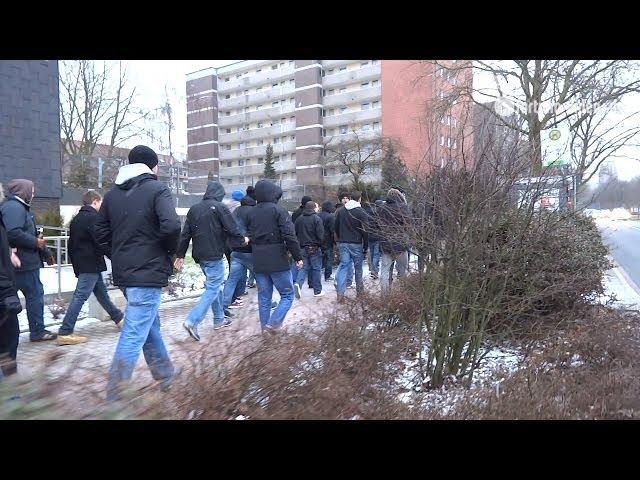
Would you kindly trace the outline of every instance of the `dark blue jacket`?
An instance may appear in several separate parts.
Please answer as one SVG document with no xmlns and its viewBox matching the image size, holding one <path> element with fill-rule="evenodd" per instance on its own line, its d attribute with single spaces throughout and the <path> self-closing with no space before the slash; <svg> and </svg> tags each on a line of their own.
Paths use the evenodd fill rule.
<svg viewBox="0 0 640 480">
<path fill-rule="evenodd" d="M 20 272 L 31 271 L 39 269 L 43 266 L 43 258 L 44 252 L 38 249 L 37 244 L 37 232 L 36 223 L 34 217 L 30 211 L 30 206 L 24 203 L 14 196 L 10 194 L 4 203 L 0 206 L 0 210 L 7 233 L 9 243 L 12 248 L 17 248 L 17 255 L 20 259 L 21 263 L 21 267 L 16 269 L 16 272 Z M 46 252 L 48 257 L 50 252 Z"/>
</svg>

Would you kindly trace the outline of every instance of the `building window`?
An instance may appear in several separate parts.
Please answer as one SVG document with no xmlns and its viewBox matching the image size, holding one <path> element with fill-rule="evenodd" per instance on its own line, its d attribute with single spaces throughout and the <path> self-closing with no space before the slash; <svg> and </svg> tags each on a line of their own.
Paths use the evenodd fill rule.
<svg viewBox="0 0 640 480">
<path fill-rule="evenodd" d="M 381 102 L 377 101 L 374 101 L 372 104 L 372 108 L 379 108 L 379 103 Z"/>
<path fill-rule="evenodd" d="M 360 66 L 363 67 L 369 65 L 369 61 L 365 61 L 361 62 Z"/>
<path fill-rule="evenodd" d="M 380 126 L 379 122 L 374 122 L 373 125 L 373 129 L 375 130 L 379 129 L 379 124 Z"/>
<path fill-rule="evenodd" d="M 228 178 L 227 180 L 226 178 L 227 184 L 231 184 L 232 183 L 232 179 L 230 178 Z"/>
<path fill-rule="evenodd" d="M 327 136 L 327 132 L 326 129 L 323 128 L 322 131 L 322 136 L 325 137 Z"/>
<path fill-rule="evenodd" d="M 374 65 L 380 62 L 378 61 L 380 60 L 372 60 L 372 64 Z"/>
<path fill-rule="evenodd" d="M 322 117 L 326 117 L 327 116 L 326 111 L 325 109 L 322 109 Z"/>
<path fill-rule="evenodd" d="M 295 79 L 290 79 L 289 82 L 289 84 L 295 84 Z"/>
<path fill-rule="evenodd" d="M 283 62 L 280 63 L 280 68 L 284 67 L 285 65 L 285 63 Z"/>
<path fill-rule="evenodd" d="M 227 167 L 231 167 L 232 166 L 232 162 L 231 161 L 227 161 Z"/>
<path fill-rule="evenodd" d="M 289 99 L 289 103 L 293 103 L 295 102 L 295 98 L 293 97 Z"/>
<path fill-rule="evenodd" d="M 452 146 L 453 149 L 457 149 L 457 139 L 453 139 Z"/>
<path fill-rule="evenodd" d="M 230 98 L 230 94 L 226 94 L 225 97 L 225 99 L 229 99 Z"/>
<path fill-rule="evenodd" d="M 345 113 L 347 111 L 347 107 L 346 106 L 342 106 L 341 108 L 340 106 L 340 113 Z M 331 111 L 333 111 L 332 109 Z"/>
<path fill-rule="evenodd" d="M 326 95 L 326 91 L 324 88 L 322 91 L 322 96 L 325 97 Z"/>
<path fill-rule="evenodd" d="M 225 114 L 225 116 L 230 116 L 230 111 L 226 111 Z"/>
<path fill-rule="evenodd" d="M 347 126 L 345 125 L 339 127 L 339 133 L 342 134 L 346 134 L 347 132 Z"/>
<path fill-rule="evenodd" d="M 229 128 L 227 128 L 226 131 L 226 133 L 231 133 L 231 129 Z"/>
<path fill-rule="evenodd" d="M 333 74 L 334 73 L 334 69 L 329 69 L 327 73 L 329 75 Z"/>
<path fill-rule="evenodd" d="M 261 68 L 257 68 L 259 69 L 256 69 L 256 73 L 260 73 L 261 72 Z"/>
<path fill-rule="evenodd" d="M 339 70 L 340 71 L 344 71 L 348 68 L 346 67 L 348 66 L 344 65 L 340 67 Z"/>
<path fill-rule="evenodd" d="M 330 95 L 334 95 L 335 91 L 334 89 L 330 89 L 328 93 Z"/>
<path fill-rule="evenodd" d="M 283 143 L 286 142 L 286 137 L 284 136 L 280 138 L 282 139 L 281 140 Z"/>
<path fill-rule="evenodd" d="M 245 160 L 243 159 L 239 159 L 238 162 L 238 166 L 244 166 L 245 162 Z"/>
<path fill-rule="evenodd" d="M 258 86 L 260 87 L 256 87 L 255 91 L 258 92 L 262 90 L 262 86 Z"/>
<path fill-rule="evenodd" d="M 290 121 L 293 122 L 295 122 L 295 116 L 291 116 L 293 117 L 290 117 Z"/>
<path fill-rule="evenodd" d="M 242 75 L 241 74 L 237 74 L 236 76 L 236 80 L 237 79 L 241 78 Z"/>
<path fill-rule="evenodd" d="M 296 155 L 297 154 L 293 153 L 291 155 L 291 160 L 295 160 L 296 159 Z"/>
<path fill-rule="evenodd" d="M 339 93 L 344 93 L 346 91 L 346 87 L 342 87 L 341 89 L 340 87 Z"/>
<path fill-rule="evenodd" d="M 243 125 L 242 129 L 243 131 L 247 131 L 249 130 L 249 126 L 250 125 L 247 124 Z"/>
<path fill-rule="evenodd" d="M 370 124 L 363 124 L 361 128 L 362 131 L 367 131 L 371 130 L 371 128 Z"/>
<path fill-rule="evenodd" d="M 261 139 L 257 141 L 257 145 L 260 146 L 262 146 L 264 144 L 264 140 Z"/>
<path fill-rule="evenodd" d="M 369 86 L 369 82 L 365 82 L 361 83 L 361 88 L 368 88 Z"/>
<path fill-rule="evenodd" d="M 445 145 L 445 137 L 442 135 L 441 134 L 440 141 L 440 145 L 443 146 Z"/>
<path fill-rule="evenodd" d="M 243 110 L 245 114 L 246 113 L 249 112 L 249 107 L 247 106 L 245 106 Z"/>
<path fill-rule="evenodd" d="M 370 104 L 368 102 L 366 103 L 362 103 L 361 106 L 361 110 L 368 110 L 370 108 Z"/>
<path fill-rule="evenodd" d="M 230 78 L 228 77 L 226 77 L 224 81 L 227 82 L 229 82 Z"/>
<path fill-rule="evenodd" d="M 277 82 L 276 84 L 275 82 L 273 85 L 272 83 L 272 88 L 277 88 L 278 86 Z"/>
<path fill-rule="evenodd" d="M 349 173 L 349 167 L 344 165 L 340 167 L 340 174 L 344 175 Z"/>
<path fill-rule="evenodd" d="M 262 128 L 263 126 L 264 125 L 260 122 L 257 123 L 257 128 Z"/>
<path fill-rule="evenodd" d="M 275 144 L 279 144 L 280 142 L 280 138 L 277 137 L 273 139 L 273 143 Z"/>
<path fill-rule="evenodd" d="M 294 63 L 293 59 L 292 61 L 291 59 L 289 62 L 289 65 L 293 65 Z"/>
<path fill-rule="evenodd" d="M 272 107 L 274 107 L 278 106 L 279 101 L 278 103 L 278 101 L 274 101 L 273 103 L 272 101 Z"/>
<path fill-rule="evenodd" d="M 372 83 L 372 87 L 375 87 L 379 85 L 379 80 L 373 80 Z"/>
<path fill-rule="evenodd" d="M 258 164 L 262 164 L 263 162 L 263 157 L 259 157 L 258 160 Z"/>
<path fill-rule="evenodd" d="M 244 90 L 244 95 L 248 95 L 249 91 L 248 90 Z"/>
<path fill-rule="evenodd" d="M 245 148 L 245 144 L 244 142 L 240 142 L 238 145 L 238 148 L 241 149 Z"/>
<path fill-rule="evenodd" d="M 272 65 L 271 68 L 272 70 L 276 70 L 278 67 L 278 65 L 276 64 Z"/>
<path fill-rule="evenodd" d="M 280 161 L 280 156 L 277 155 L 273 157 L 275 163 L 276 162 Z"/>
<path fill-rule="evenodd" d="M 271 126 L 276 126 L 280 124 L 280 120 L 276 119 L 274 119 L 273 121 L 272 119 Z"/>
<path fill-rule="evenodd" d="M 225 146 L 226 151 L 227 150 L 231 150 L 231 145 L 229 144 Z"/>
<path fill-rule="evenodd" d="M 263 107 L 263 105 L 259 104 L 261 105 L 256 105 L 256 111 L 262 109 Z"/>
</svg>

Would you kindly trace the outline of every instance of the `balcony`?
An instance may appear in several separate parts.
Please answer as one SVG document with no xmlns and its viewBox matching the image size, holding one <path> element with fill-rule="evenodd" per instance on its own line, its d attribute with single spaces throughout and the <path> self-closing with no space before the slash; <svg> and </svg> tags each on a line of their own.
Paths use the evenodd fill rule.
<svg viewBox="0 0 640 480">
<path fill-rule="evenodd" d="M 280 105 L 273 107 L 227 116 L 223 116 L 221 112 L 219 113 L 218 124 L 219 128 L 227 127 L 231 126 L 256 122 L 274 118 L 278 118 L 290 113 L 295 112 L 295 103 L 287 103 L 284 105 Z"/>
<path fill-rule="evenodd" d="M 381 67 L 379 63 L 375 65 L 371 65 L 357 69 L 350 70 L 326 76 L 322 78 L 322 84 L 324 89 L 328 89 L 337 86 L 364 81 L 379 79 L 381 75 Z"/>
<path fill-rule="evenodd" d="M 353 177 L 349 174 L 339 174 L 337 175 L 323 176 L 325 185 L 335 186 L 343 184 L 347 184 L 351 181 Z M 380 171 L 376 171 L 378 172 L 368 173 L 362 176 L 361 175 L 361 180 L 366 183 L 380 184 L 382 177 Z"/>
<path fill-rule="evenodd" d="M 323 97 L 323 107 L 326 109 L 353 103 L 362 103 L 366 101 L 378 100 L 381 95 L 381 86 L 376 86 L 355 91 L 340 93 Z"/>
<path fill-rule="evenodd" d="M 345 134 L 341 134 L 327 135 L 323 138 L 326 142 L 330 142 L 331 145 L 335 145 L 343 141 L 355 139 L 355 134 L 350 130 Z M 363 130 L 357 130 L 356 132 L 358 137 L 361 141 L 368 140 L 381 136 L 382 132 L 380 128 L 365 131 Z"/>
<path fill-rule="evenodd" d="M 220 176 L 225 177 L 230 177 L 252 175 L 261 175 L 264 171 L 264 164 L 256 164 L 241 166 L 237 166 L 227 167 L 225 162 L 220 164 Z M 288 160 L 284 161 L 278 161 L 273 164 L 277 172 L 290 171 L 295 170 L 296 166 L 296 160 Z"/>
<path fill-rule="evenodd" d="M 381 117 L 381 109 L 380 107 L 372 109 L 328 116 L 323 118 L 323 125 L 325 129 L 342 125 L 348 125 L 370 121 L 380 121 Z"/>
<path fill-rule="evenodd" d="M 229 133 L 220 132 L 219 139 L 220 144 L 226 144 L 241 141 L 255 140 L 255 139 L 275 137 L 285 135 L 293 135 L 295 131 L 295 122 L 286 122 L 274 126 L 270 126 L 242 131 Z"/>
<path fill-rule="evenodd" d="M 273 101 L 294 96 L 295 89 L 295 85 L 288 83 L 282 87 L 272 88 L 271 85 L 258 92 L 254 92 L 247 95 L 238 96 L 227 99 L 224 98 L 224 94 L 219 95 L 219 110 L 225 110 L 241 108 L 247 106 L 265 103 L 270 103 Z"/>
<path fill-rule="evenodd" d="M 221 75 L 218 81 L 218 93 L 223 99 L 225 93 L 232 91 L 261 85 L 270 82 L 272 83 L 279 82 L 285 79 L 293 78 L 295 67 L 287 64 L 282 68 L 272 70 L 270 66 L 262 67 L 262 72 L 252 74 L 248 76 L 236 79 L 235 75 L 229 75 L 230 79 L 229 82 L 225 82 L 226 75 Z"/>
<path fill-rule="evenodd" d="M 254 157 L 257 156 L 264 156 L 266 153 L 266 145 L 251 147 L 247 148 L 230 150 L 221 150 L 219 156 L 221 160 L 229 160 Z M 296 141 L 289 141 L 287 142 L 279 143 L 273 145 L 273 152 L 274 156 L 286 152 L 295 152 L 296 145 Z"/>
<path fill-rule="evenodd" d="M 228 183 L 225 179 L 222 183 L 224 187 L 226 192 L 231 192 L 234 190 L 238 190 L 245 191 L 247 186 L 254 184 L 258 180 L 258 176 L 254 176 L 252 183 Z M 296 190 L 298 183 L 296 179 L 288 179 L 286 180 L 277 180 L 274 182 L 281 186 L 279 187 L 284 191 Z"/>
<path fill-rule="evenodd" d="M 354 60 L 322 60 L 321 63 L 323 69 L 325 70 L 333 68 L 338 68 L 341 66 L 357 62 Z"/>
</svg>

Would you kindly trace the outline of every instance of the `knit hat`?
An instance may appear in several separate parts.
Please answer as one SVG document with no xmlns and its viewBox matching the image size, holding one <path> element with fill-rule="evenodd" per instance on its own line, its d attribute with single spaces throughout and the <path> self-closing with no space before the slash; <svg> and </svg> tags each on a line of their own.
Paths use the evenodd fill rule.
<svg viewBox="0 0 640 480">
<path fill-rule="evenodd" d="M 245 195 L 242 191 L 238 190 L 236 190 L 232 192 L 232 198 L 237 201 L 241 201 L 244 197 Z"/>
<path fill-rule="evenodd" d="M 305 207 L 306 203 L 313 200 L 312 199 L 310 196 L 306 196 L 306 195 L 302 197 L 301 202 L 301 206 L 304 207 Z"/>
<path fill-rule="evenodd" d="M 141 163 L 147 165 L 151 170 L 158 165 L 158 157 L 156 153 L 150 148 L 146 146 L 142 145 L 138 145 L 133 148 L 129 153 L 128 158 L 130 164 Z"/>
</svg>

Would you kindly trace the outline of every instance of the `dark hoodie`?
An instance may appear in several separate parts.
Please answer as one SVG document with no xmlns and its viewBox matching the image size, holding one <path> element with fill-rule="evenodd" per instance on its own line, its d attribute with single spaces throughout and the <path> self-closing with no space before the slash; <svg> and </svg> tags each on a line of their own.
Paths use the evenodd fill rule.
<svg viewBox="0 0 640 480">
<path fill-rule="evenodd" d="M 98 217 L 98 212 L 90 205 L 84 205 L 70 223 L 68 247 L 69 254 L 75 275 L 78 276 L 84 273 L 99 273 L 106 270 L 106 264 L 104 260 L 104 254 L 95 240 L 94 231 L 94 225 Z"/>
<path fill-rule="evenodd" d="M 3 316 L 1 301 L 8 297 L 16 294 L 14 268 L 11 261 L 9 240 L 3 223 L 2 216 L 0 216 L 0 324 L 2 324 Z M 2 189 L 2 185 L 0 185 L 0 202 L 2 202 L 4 198 L 4 194 Z"/>
<path fill-rule="evenodd" d="M 324 227 L 321 219 L 314 210 L 305 208 L 302 215 L 295 221 L 295 229 L 298 240 L 301 247 L 310 246 L 315 246 L 319 247 L 323 244 L 324 236 Z"/>
<path fill-rule="evenodd" d="M 242 235 L 247 235 L 247 225 L 248 221 L 247 217 L 250 210 L 256 206 L 256 201 L 251 196 L 247 195 L 240 202 L 241 205 L 234 210 L 233 215 L 234 218 Z M 249 245 L 242 247 L 232 248 L 233 251 L 244 253 L 251 253 L 252 249 L 251 242 Z"/>
<path fill-rule="evenodd" d="M 222 203 L 225 193 L 224 188 L 218 181 L 210 181 L 202 201 L 189 209 L 176 255 L 179 258 L 184 258 L 190 242 L 193 238 L 192 256 L 197 263 L 208 261 L 214 261 L 222 259 L 225 251 L 225 242 L 228 241 L 230 247 L 238 247 L 244 243 L 244 238 L 227 206 Z"/>
<path fill-rule="evenodd" d="M 165 287 L 168 283 L 168 277 L 173 273 L 172 256 L 175 252 L 180 233 L 180 221 L 176 213 L 174 201 L 168 188 L 160 182 L 145 164 L 131 164 L 121 167 L 113 188 L 106 193 L 94 228 L 96 241 L 104 252 L 109 252 L 112 263 L 114 285 L 122 287 Z"/>
<path fill-rule="evenodd" d="M 377 212 L 378 222 L 381 234 L 381 238 L 380 247 L 382 252 L 390 254 L 400 253 L 408 249 L 408 242 L 404 241 L 404 234 L 410 222 L 409 210 L 404 195 L 396 189 L 390 189 L 387 196 L 386 204 L 378 208 Z"/>
<path fill-rule="evenodd" d="M 307 202 L 312 201 L 312 198 L 309 196 L 303 196 L 301 200 L 301 206 L 298 207 L 292 214 L 291 218 L 294 225 L 298 217 L 303 213 L 305 206 Z"/>
<path fill-rule="evenodd" d="M 255 186 L 257 205 L 249 210 L 247 217 L 247 226 L 252 245 L 254 273 L 268 273 L 286 271 L 290 268 L 287 253 L 287 249 L 296 261 L 302 260 L 300 248 L 295 232 L 294 226 L 288 213 L 285 209 L 277 204 L 283 194 L 279 186 L 267 180 L 259 180 Z"/>
<path fill-rule="evenodd" d="M 8 185 L 9 194 L 0 207 L 2 217 L 7 233 L 10 246 L 17 249 L 17 255 L 21 262 L 21 267 L 16 269 L 16 273 L 36 270 L 42 267 L 43 253 L 37 247 L 37 235 L 36 223 L 33 215 L 30 211 L 30 205 L 33 195 L 33 181 L 22 179 L 14 179 Z"/>
<path fill-rule="evenodd" d="M 322 205 L 322 211 L 317 214 L 321 219 L 323 223 L 324 230 L 324 234 L 323 247 L 330 248 L 334 244 L 335 222 L 335 217 L 333 214 L 335 210 L 334 206 L 331 201 L 325 201 Z"/>
</svg>

